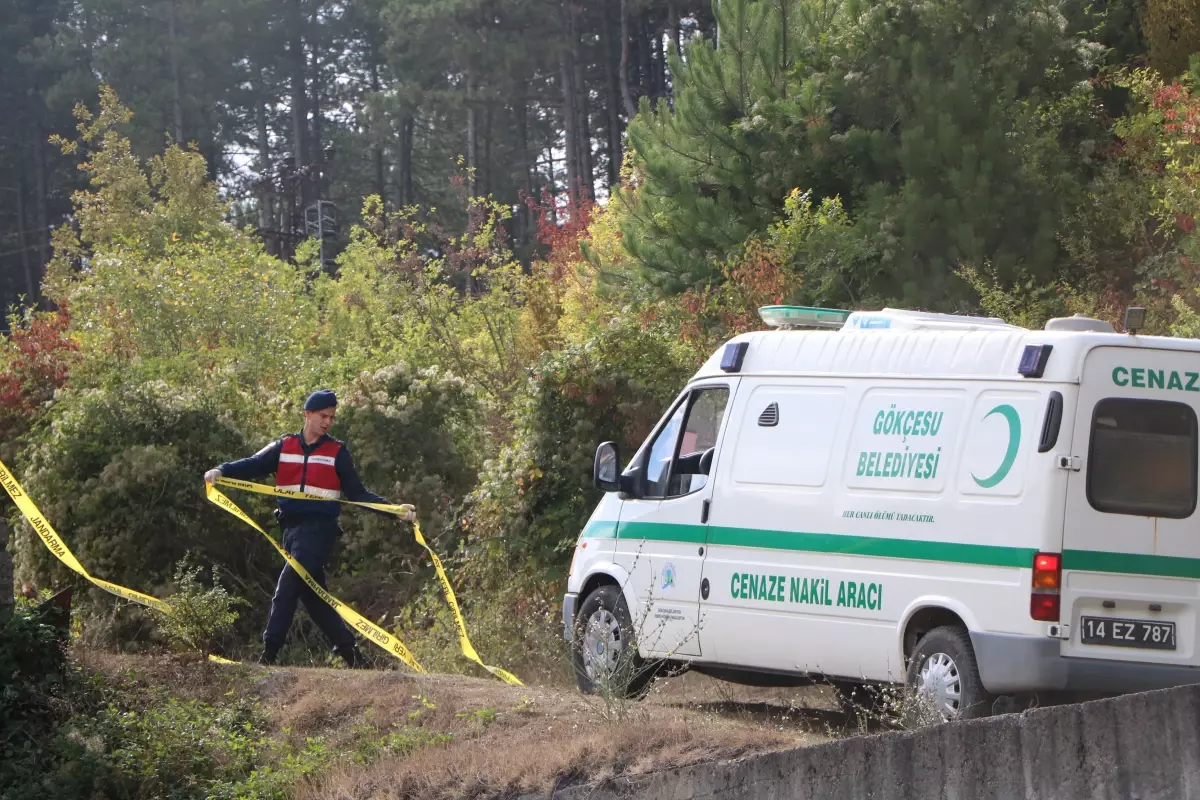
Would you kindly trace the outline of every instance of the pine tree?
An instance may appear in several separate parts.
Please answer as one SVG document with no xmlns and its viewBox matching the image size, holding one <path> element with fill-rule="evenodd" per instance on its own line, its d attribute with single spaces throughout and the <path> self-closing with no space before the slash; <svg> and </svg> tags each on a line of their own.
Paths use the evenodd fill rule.
<svg viewBox="0 0 1200 800">
<path fill-rule="evenodd" d="M 851 250 L 879 252 L 880 263 L 858 275 L 841 275 L 846 303 L 869 297 L 954 306 L 969 290 L 953 273 L 962 264 L 990 264 L 1003 279 L 1053 273 L 1060 257 L 1056 236 L 1065 201 L 1059 194 L 1081 177 L 1082 158 L 1056 147 L 1057 137 L 1068 137 L 1044 109 L 1075 92 L 1087 73 L 1084 43 L 1066 30 L 1062 20 L 1030 0 L 936 0 L 916 5 L 903 0 L 828 3 L 812 0 L 723 0 L 720 7 L 720 44 L 693 43 L 683 63 L 674 63 L 676 106 L 644 107 L 629 129 L 643 177 L 637 192 L 622 195 L 632 208 L 624 239 L 650 278 L 669 291 L 720 280 L 716 266 L 751 235 L 762 232 L 778 216 L 791 189 L 809 191 L 814 202 L 838 196 L 867 246 Z M 1086 110 L 1087 96 L 1075 99 Z"/>
<path fill-rule="evenodd" d="M 1092 102 L 1086 83 L 1088 50 L 1066 30 L 1065 20 L 1030 0 L 936 0 L 916 5 L 898 0 L 848 5 L 855 22 L 846 35 L 847 70 L 836 83 L 833 122 L 850 148 L 862 150 L 855 167 L 860 188 L 851 209 L 864 235 L 881 236 L 885 282 L 876 291 L 909 303 L 936 301 L 951 307 L 970 293 L 953 272 L 963 265 L 988 266 L 1003 282 L 1054 276 L 1062 257 L 1057 238 L 1071 189 L 1085 183 L 1084 159 L 1057 144 L 1069 131 L 1057 127 L 1048 109 L 1077 92 L 1084 109 Z"/>
<path fill-rule="evenodd" d="M 725 0 L 719 5 L 719 46 L 705 39 L 693 40 L 685 49 L 685 57 L 672 57 L 669 68 L 674 84 L 674 107 L 662 100 L 653 108 L 645 98 L 629 129 L 630 142 L 637 155 L 642 184 L 636 192 L 621 195 L 631 207 L 630 223 L 622 230 L 629 250 L 639 259 L 648 278 L 670 292 L 717 279 L 717 263 L 755 231 L 762 231 L 782 211 L 784 198 L 795 186 L 813 189 L 819 197 L 837 192 L 819 148 L 828 102 L 821 74 L 829 68 L 829 55 L 822 43 L 831 30 L 834 16 L 814 2 Z"/>
</svg>

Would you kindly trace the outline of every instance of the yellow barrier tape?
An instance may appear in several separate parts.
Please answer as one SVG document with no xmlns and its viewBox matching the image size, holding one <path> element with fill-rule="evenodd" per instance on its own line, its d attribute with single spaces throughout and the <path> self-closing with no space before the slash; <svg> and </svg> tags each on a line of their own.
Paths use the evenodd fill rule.
<svg viewBox="0 0 1200 800">
<path fill-rule="evenodd" d="M 423 537 L 419 524 L 414 519 L 414 537 L 430 556 L 447 601 L 453 613 L 462 651 L 465 656 L 499 678 L 513 685 L 524 685 L 518 678 L 505 670 L 488 665 L 482 660 L 470 641 L 464 620 L 448 577 L 439 558 Z M 222 477 L 217 479 L 216 484 L 261 494 L 313 501 L 315 497 L 301 492 L 277 489 L 265 485 Z M 208 498 L 225 508 L 267 536 L 281 553 L 286 554 L 272 538 L 222 494 L 212 486 L 208 485 Z M 399 505 L 337 500 L 341 503 L 368 508 L 387 513 L 402 514 L 408 510 Z M 302 569 L 288 557 L 289 561 L 299 573 Z M 213 496 L 224 499 L 232 508 L 227 507 Z M 332 599 L 327 593 L 319 593 L 328 600 Z M 306 577 L 311 587 L 315 582 Z M 337 611 L 339 606 L 331 603 Z"/>
<path fill-rule="evenodd" d="M 425 672 L 420 664 L 399 639 L 368 620 L 324 589 L 299 562 L 294 559 L 280 544 L 246 514 L 231 500 L 211 484 L 206 484 L 206 493 L 209 500 L 248 524 L 264 536 L 312 590 L 335 610 L 345 621 L 375 644 L 398 658 L 416 672 Z"/>
<path fill-rule="evenodd" d="M 52 554 L 74 571 L 101 588 L 117 596 L 164 613 L 170 613 L 170 606 L 162 600 L 92 576 L 81 564 L 37 507 L 24 491 L 16 479 L 4 464 L 0 461 L 0 482 L 38 535 Z"/>
<path fill-rule="evenodd" d="M 166 614 L 172 613 L 169 604 L 162 600 L 92 576 L 87 571 L 73 554 L 5 465 L 0 461 L 0 482 L 52 554 L 74 571 L 101 588 L 121 598 Z M 209 659 L 217 663 L 232 664 L 239 663 L 210 654 Z"/>
</svg>

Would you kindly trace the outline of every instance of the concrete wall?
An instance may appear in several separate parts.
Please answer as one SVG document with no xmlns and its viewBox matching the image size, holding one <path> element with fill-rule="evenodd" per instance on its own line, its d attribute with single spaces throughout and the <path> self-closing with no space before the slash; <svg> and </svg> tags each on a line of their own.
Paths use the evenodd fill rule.
<svg viewBox="0 0 1200 800">
<path fill-rule="evenodd" d="M 781 800 L 832 800 L 946 798 L 1053 798 L 1057 800 L 1200 798 L 1200 685 L 927 728 L 923 730 L 856 738 L 729 762 L 717 762 L 593 786 L 570 787 L 553 793 L 560 800 L 615 800 L 619 798 Z"/>
</svg>

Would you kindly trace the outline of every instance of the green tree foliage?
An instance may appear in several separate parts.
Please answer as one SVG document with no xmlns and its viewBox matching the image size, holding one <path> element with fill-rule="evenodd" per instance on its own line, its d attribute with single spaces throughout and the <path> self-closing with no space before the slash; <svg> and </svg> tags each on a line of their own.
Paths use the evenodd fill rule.
<svg viewBox="0 0 1200 800">
<path fill-rule="evenodd" d="M 990 3 L 949 0 L 919 4 L 886 2 L 807 3 L 741 0 L 721 4 L 721 45 L 695 41 L 676 71 L 676 104 L 645 110 L 629 131 L 643 177 L 637 192 L 624 195 L 634 211 L 625 230 L 630 251 L 641 261 L 649 278 L 672 290 L 719 280 L 718 264 L 752 234 L 762 233 L 783 210 L 783 202 L 793 188 L 809 189 L 816 201 L 838 196 L 865 243 L 858 248 L 877 253 L 876 269 L 846 269 L 820 282 L 840 285 L 843 303 L 884 296 L 911 303 L 948 305 L 967 298 L 951 272 L 958 264 L 988 261 L 1010 279 L 1021 268 L 1041 276 L 1052 274 L 1060 254 L 1056 236 L 1067 199 L 1062 193 L 1082 174 L 1079 159 L 1057 148 L 1057 139 L 1078 134 L 1065 123 L 1079 123 L 1080 113 L 1061 121 L 1046 117 L 1043 106 L 1075 91 L 1088 66 L 1088 47 L 1065 31 L 1064 20 L 1052 10 L 1027 0 Z M 1087 96 L 1077 101 L 1087 122 Z"/>
<path fill-rule="evenodd" d="M 328 338 L 348 353 L 361 354 L 376 364 L 400 359 L 416 367 L 442 366 L 460 376 L 471 375 L 489 402 L 501 402 L 510 396 L 519 373 L 516 336 L 527 280 L 507 244 L 503 229 L 512 212 L 498 204 L 481 198 L 462 198 L 467 224 L 461 235 L 447 229 L 416 206 L 385 214 L 377 197 L 368 199 L 364 224 L 351 230 L 351 243 L 341 257 L 337 281 L 326 281 L 319 293 Z"/>
<path fill-rule="evenodd" d="M 54 757 L 50 746 L 55 728 L 69 713 L 66 707 L 66 663 L 58 632 L 40 612 L 19 611 L 0 622 L 0 796 L 8 796 L 9 791 L 19 785 L 28 790 L 27 782 L 43 773 Z"/>
<path fill-rule="evenodd" d="M 638 184 L 636 192 L 622 193 L 631 213 L 623 230 L 626 246 L 642 264 L 647 278 L 671 292 L 714 280 L 718 262 L 756 232 L 764 231 L 782 210 L 783 200 L 793 187 L 813 188 L 820 197 L 835 194 L 838 189 L 817 148 L 811 146 L 828 137 L 823 128 L 830 109 L 823 76 L 830 69 L 828 39 L 834 30 L 837 4 L 732 1 L 719 4 L 720 45 L 696 39 L 686 47 L 686 61 L 677 57 L 671 61 L 675 85 L 674 107 L 662 100 L 653 108 L 644 100 L 638 117 L 629 125 L 630 142 L 637 156 Z"/>
<path fill-rule="evenodd" d="M 596 445 L 603 440 L 617 440 L 626 456 L 631 456 L 696 366 L 672 325 L 628 311 L 584 341 L 547 355 L 535 366 L 517 412 L 518 427 L 509 446 L 485 464 L 480 483 L 471 500 L 472 532 L 494 558 L 505 555 L 542 577 L 561 577 L 566 563 L 564 557 L 599 497 L 591 482 L 591 466 Z"/>
<path fill-rule="evenodd" d="M 827 198 L 816 206 L 808 193 L 794 191 L 784 201 L 784 214 L 762 235 L 749 239 L 741 249 L 722 264 L 720 283 L 687 292 L 682 298 L 678 325 L 700 350 L 696 356 L 702 357 L 733 335 L 762 326 L 758 310 L 765 305 L 790 304 L 813 305 L 836 305 L 846 294 L 846 287 L 879 269 L 879 254 L 858 233 L 838 198 Z"/>
<path fill-rule="evenodd" d="M 850 124 L 843 126 L 848 152 L 869 153 L 856 180 L 863 203 L 850 211 L 865 231 L 878 231 L 887 281 L 875 284 L 885 294 L 910 304 L 928 302 L 927 298 L 968 299 L 952 275 L 956 265 L 989 263 L 1008 282 L 1024 271 L 1043 281 L 1055 273 L 1060 253 L 1056 238 L 1066 206 L 1083 173 L 1081 162 L 1056 144 L 1077 138 L 1067 124 L 1077 119 L 1044 119 L 1044 108 L 1075 91 L 1090 67 L 1088 46 L 1066 33 L 1064 20 L 1053 7 L 1027 0 L 956 1 L 919 4 L 880 2 L 847 5 L 855 21 L 847 37 L 847 71 L 838 78 L 835 103 Z"/>
<path fill-rule="evenodd" d="M 90 188 L 76 192 L 78 230 L 64 226 L 55 233 L 55 257 L 46 281 L 46 295 L 65 307 L 79 308 L 72 329 L 87 356 L 81 368 L 95 380 L 104 375 L 128 379 L 132 374 L 202 385 L 217 379 L 248 387 L 303 385 L 309 374 L 299 357 L 302 336 L 311 335 L 316 319 L 303 271 L 267 255 L 261 245 L 223 220 L 226 207 L 208 177 L 204 157 L 173 145 L 144 166 L 121 131 L 131 114 L 107 88 L 97 116 L 80 106 L 79 141 L 59 140 L 65 152 L 88 149 L 82 168 L 89 176 Z"/>
</svg>

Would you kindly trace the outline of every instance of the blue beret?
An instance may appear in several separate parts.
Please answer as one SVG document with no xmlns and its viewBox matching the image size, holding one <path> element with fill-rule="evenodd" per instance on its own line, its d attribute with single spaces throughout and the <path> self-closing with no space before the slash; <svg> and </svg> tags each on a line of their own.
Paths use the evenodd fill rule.
<svg viewBox="0 0 1200 800">
<path fill-rule="evenodd" d="M 319 390 L 312 393 L 307 399 L 304 405 L 304 411 L 319 411 L 337 406 L 337 399 L 335 393 L 331 390 Z"/>
</svg>

